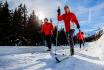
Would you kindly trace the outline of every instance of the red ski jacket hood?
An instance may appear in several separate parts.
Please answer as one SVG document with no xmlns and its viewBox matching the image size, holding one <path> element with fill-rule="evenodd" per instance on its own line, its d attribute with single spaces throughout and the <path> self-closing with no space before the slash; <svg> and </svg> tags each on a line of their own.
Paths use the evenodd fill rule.
<svg viewBox="0 0 104 70">
<path fill-rule="evenodd" d="M 84 38 L 84 33 L 82 32 L 78 32 L 77 35 L 77 40 L 82 40 L 83 42 Z"/>
<path fill-rule="evenodd" d="M 74 13 L 67 13 L 69 14 L 58 15 L 57 19 L 58 17 L 58 21 L 62 21 L 63 20 L 65 24 L 66 32 L 68 32 L 69 31 L 71 27 L 70 26 L 70 22 L 73 22 L 74 25 L 74 23 L 78 26 L 79 25 L 78 21 Z"/>
<path fill-rule="evenodd" d="M 42 26 L 42 30 L 41 30 L 44 34 L 44 35 L 48 36 L 46 35 L 52 35 L 53 33 L 53 28 L 54 30 L 52 23 L 44 23 Z"/>
</svg>

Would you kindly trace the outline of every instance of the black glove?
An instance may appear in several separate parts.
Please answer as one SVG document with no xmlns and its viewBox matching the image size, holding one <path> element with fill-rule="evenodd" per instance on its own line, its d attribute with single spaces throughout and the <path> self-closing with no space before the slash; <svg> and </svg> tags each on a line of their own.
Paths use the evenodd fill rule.
<svg viewBox="0 0 104 70">
<path fill-rule="evenodd" d="M 77 28 L 80 29 L 80 25 L 78 23 Z"/>
<path fill-rule="evenodd" d="M 61 13 L 61 11 L 59 7 L 57 11 L 58 15 L 62 14 Z"/>
</svg>

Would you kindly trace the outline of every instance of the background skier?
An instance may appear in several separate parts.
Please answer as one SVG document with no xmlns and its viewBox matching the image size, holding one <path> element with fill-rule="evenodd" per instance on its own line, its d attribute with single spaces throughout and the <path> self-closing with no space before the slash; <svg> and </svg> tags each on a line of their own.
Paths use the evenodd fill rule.
<svg viewBox="0 0 104 70">
<path fill-rule="evenodd" d="M 80 31 L 77 33 L 77 40 L 80 46 L 80 50 L 81 49 L 81 45 L 82 43 L 84 47 L 84 33 Z"/>
<path fill-rule="evenodd" d="M 80 30 L 80 27 L 77 19 L 74 13 L 70 12 L 70 10 L 68 6 L 65 6 L 64 9 L 65 13 L 63 14 L 61 14 L 61 11 L 59 7 L 57 11 L 58 13 L 58 17 L 57 15 L 58 21 L 62 21 L 63 19 L 65 26 L 66 30 L 66 34 L 68 42 L 69 44 L 70 42 L 70 50 L 71 56 L 74 55 L 74 49 L 73 36 L 75 30 L 73 30 L 75 29 L 70 27 L 72 27 L 71 24 L 72 22 L 72 24 L 76 24 L 78 29 Z"/>
<path fill-rule="evenodd" d="M 42 26 L 42 30 L 41 30 L 43 33 L 47 44 L 48 50 L 46 51 L 51 51 L 51 37 L 53 34 L 53 27 L 52 23 L 48 22 L 48 19 L 46 17 L 44 20 L 44 24 Z"/>
</svg>

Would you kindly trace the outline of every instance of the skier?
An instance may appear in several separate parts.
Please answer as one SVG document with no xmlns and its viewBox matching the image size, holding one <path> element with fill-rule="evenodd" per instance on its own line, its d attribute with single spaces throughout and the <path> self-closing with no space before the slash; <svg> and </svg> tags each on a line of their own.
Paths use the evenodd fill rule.
<svg viewBox="0 0 104 70">
<path fill-rule="evenodd" d="M 74 29 L 73 27 L 72 29 L 71 23 L 74 24 L 75 23 L 76 24 L 78 29 L 80 30 L 80 26 L 76 17 L 74 13 L 70 12 L 70 10 L 68 6 L 66 5 L 64 8 L 65 13 L 63 14 L 61 14 L 61 11 L 59 7 L 57 11 L 58 14 L 57 19 L 58 17 L 58 21 L 62 21 L 63 20 L 65 25 L 66 33 L 67 38 L 68 42 L 70 45 L 70 50 L 71 56 L 74 55 L 74 49 L 73 36 L 75 30 Z"/>
<path fill-rule="evenodd" d="M 80 50 L 81 49 L 81 45 L 82 43 L 84 47 L 84 33 L 80 31 L 77 33 L 77 40 L 80 46 Z"/>
<path fill-rule="evenodd" d="M 53 27 L 52 23 L 48 22 L 48 19 L 46 17 L 44 20 L 44 24 L 42 26 L 42 30 L 41 30 L 43 33 L 47 44 L 48 50 L 46 51 L 51 51 L 51 37 L 53 34 Z"/>
</svg>

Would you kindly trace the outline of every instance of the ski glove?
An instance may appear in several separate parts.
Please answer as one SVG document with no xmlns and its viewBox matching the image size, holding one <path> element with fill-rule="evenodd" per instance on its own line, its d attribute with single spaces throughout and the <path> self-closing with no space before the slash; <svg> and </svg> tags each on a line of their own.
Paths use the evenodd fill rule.
<svg viewBox="0 0 104 70">
<path fill-rule="evenodd" d="M 77 28 L 80 29 L 80 25 L 78 23 Z"/>
<path fill-rule="evenodd" d="M 58 15 L 62 14 L 61 13 L 61 11 L 59 7 L 57 11 Z"/>
</svg>

